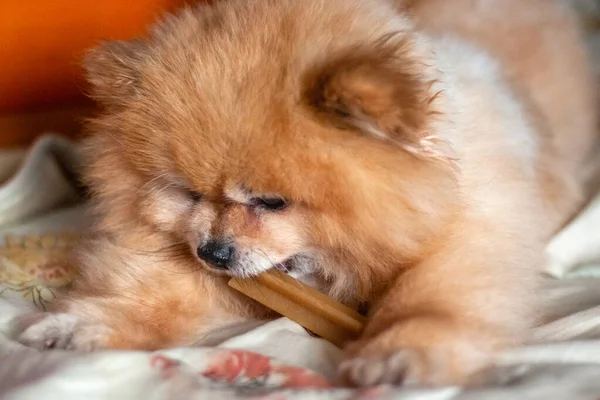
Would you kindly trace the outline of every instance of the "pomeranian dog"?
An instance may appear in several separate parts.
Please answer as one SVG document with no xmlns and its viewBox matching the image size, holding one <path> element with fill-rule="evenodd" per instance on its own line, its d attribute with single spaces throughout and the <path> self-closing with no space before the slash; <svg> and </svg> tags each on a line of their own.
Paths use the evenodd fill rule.
<svg viewBox="0 0 600 400">
<path fill-rule="evenodd" d="M 368 303 L 371 319 L 360 339 L 348 345 L 339 373 L 355 385 L 394 383 L 429 385 L 460 384 L 493 360 L 494 353 L 523 342 L 540 312 L 539 291 L 545 242 L 585 200 L 585 168 L 597 143 L 595 84 L 575 20 L 567 8 L 549 0 L 256 0 L 223 0 L 211 6 L 199 5 L 162 20 L 145 38 L 128 42 L 109 42 L 92 51 L 86 62 L 93 97 L 103 105 L 103 113 L 91 122 L 86 178 L 93 192 L 98 219 L 94 236 L 77 252 L 81 273 L 70 293 L 58 301 L 51 313 L 22 317 L 20 342 L 41 349 L 149 349 L 210 343 L 214 330 L 239 321 L 272 318 L 273 313 L 226 286 L 230 276 L 249 277 L 277 267 L 351 306 Z"/>
</svg>

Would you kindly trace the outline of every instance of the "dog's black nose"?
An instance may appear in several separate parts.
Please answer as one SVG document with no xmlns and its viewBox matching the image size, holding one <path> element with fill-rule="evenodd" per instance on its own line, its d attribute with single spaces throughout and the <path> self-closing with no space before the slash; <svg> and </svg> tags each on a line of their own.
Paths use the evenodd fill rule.
<svg viewBox="0 0 600 400">
<path fill-rule="evenodd" d="M 229 243 L 215 240 L 216 241 L 209 241 L 204 245 L 199 247 L 197 251 L 198 257 L 212 266 L 221 269 L 228 269 L 230 264 L 234 257 L 235 250 L 233 245 Z"/>
</svg>

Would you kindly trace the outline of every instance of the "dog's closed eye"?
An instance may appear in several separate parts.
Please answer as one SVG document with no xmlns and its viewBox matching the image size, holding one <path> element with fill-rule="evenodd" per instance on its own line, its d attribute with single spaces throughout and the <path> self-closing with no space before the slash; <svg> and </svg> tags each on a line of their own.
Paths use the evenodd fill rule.
<svg viewBox="0 0 600 400">
<path fill-rule="evenodd" d="M 270 211 L 279 211 L 285 209 L 289 204 L 285 199 L 278 197 L 260 197 L 252 199 L 252 204 L 263 209 Z"/>
<path fill-rule="evenodd" d="M 195 202 L 200 202 L 198 201 L 202 200 L 203 196 L 200 192 L 190 189 L 188 189 L 188 193 L 190 198 Z"/>
</svg>

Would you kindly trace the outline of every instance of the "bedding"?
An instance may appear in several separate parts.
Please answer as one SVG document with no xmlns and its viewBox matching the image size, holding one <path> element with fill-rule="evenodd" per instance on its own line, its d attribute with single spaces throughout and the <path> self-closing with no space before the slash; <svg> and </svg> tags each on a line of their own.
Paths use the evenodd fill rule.
<svg viewBox="0 0 600 400">
<path fill-rule="evenodd" d="M 0 156 L 0 178 L 5 180 L 0 187 L 0 353 L 0 398 L 20 400 L 36 398 L 69 400 L 121 398 L 134 399 L 222 398 L 291 399 L 467 399 L 562 398 L 574 400 L 600 396 L 600 245 L 600 195 L 548 245 L 548 289 L 543 293 L 550 305 L 547 322 L 536 330 L 531 345 L 499 355 L 493 371 L 474 388 L 412 389 L 386 386 L 357 390 L 345 388 L 336 381 L 336 366 L 341 356 L 340 350 L 328 342 L 311 336 L 300 326 L 285 318 L 259 325 L 255 322 L 234 326 L 220 333 L 220 343 L 213 347 L 170 349 L 156 352 L 112 351 L 84 354 L 60 351 L 40 352 L 23 346 L 12 339 L 17 328 L 12 322 L 14 317 L 36 309 L 43 310 L 72 279 L 77 270 L 67 262 L 67 254 L 79 235 L 92 221 L 76 181 L 79 160 L 76 145 L 56 135 L 45 135 L 27 152 L 10 152 Z"/>
</svg>

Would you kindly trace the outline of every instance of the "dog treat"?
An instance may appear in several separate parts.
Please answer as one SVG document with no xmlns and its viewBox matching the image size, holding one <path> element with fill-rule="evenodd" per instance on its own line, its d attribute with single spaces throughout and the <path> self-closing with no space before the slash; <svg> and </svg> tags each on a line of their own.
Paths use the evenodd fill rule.
<svg viewBox="0 0 600 400">
<path fill-rule="evenodd" d="M 294 321 L 313 333 L 327 340 L 340 347 L 346 342 L 356 338 L 361 332 L 366 321 L 366 318 L 354 310 L 336 301 L 315 289 L 297 280 L 278 270 L 272 269 L 254 278 L 245 279 L 233 278 L 228 282 L 230 286 L 278 313 Z"/>
</svg>

